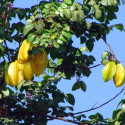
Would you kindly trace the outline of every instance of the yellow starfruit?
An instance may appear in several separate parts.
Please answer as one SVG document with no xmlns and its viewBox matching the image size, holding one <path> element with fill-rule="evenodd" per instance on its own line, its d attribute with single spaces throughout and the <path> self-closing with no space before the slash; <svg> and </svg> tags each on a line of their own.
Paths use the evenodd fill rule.
<svg viewBox="0 0 125 125">
<path fill-rule="evenodd" d="M 17 60 L 14 62 L 10 63 L 10 64 L 6 70 L 5 73 L 5 80 L 8 85 L 13 86 L 17 86 L 22 80 L 24 76 L 23 73 L 23 64 L 19 64 Z"/>
<path fill-rule="evenodd" d="M 30 60 L 30 62 L 32 69 L 33 73 L 37 76 L 38 76 L 43 73 L 43 71 L 46 69 L 48 62 L 47 60 L 44 64 L 37 64 L 32 60 Z"/>
<path fill-rule="evenodd" d="M 30 61 L 27 62 L 23 64 L 24 66 L 24 71 L 23 69 L 24 75 L 24 79 L 27 80 L 31 80 L 33 77 L 33 72 L 31 66 Z"/>
<path fill-rule="evenodd" d="M 115 86 L 118 87 L 122 86 L 124 84 L 125 80 L 125 69 L 123 65 L 119 63 L 118 63 L 116 67 L 116 72 L 113 78 Z"/>
<path fill-rule="evenodd" d="M 21 63 L 25 63 L 29 61 L 28 49 L 29 50 L 31 46 L 31 43 L 27 43 L 27 42 L 26 38 L 22 43 L 22 44 L 19 50 L 18 57 L 18 62 Z"/>
<path fill-rule="evenodd" d="M 43 64 L 47 62 L 48 62 L 47 54 L 45 50 L 43 48 L 42 53 L 40 51 L 36 56 L 32 55 L 32 60 L 37 64 Z"/>
<path fill-rule="evenodd" d="M 112 62 L 108 62 L 103 69 L 102 74 L 103 80 L 106 82 L 112 79 L 115 74 L 116 70 L 116 66 L 115 62 L 111 61 Z"/>
<path fill-rule="evenodd" d="M 33 73 L 37 76 L 38 76 L 43 73 L 44 70 L 46 69 L 48 62 L 47 54 L 45 50 L 43 48 L 42 53 L 38 53 L 35 57 L 33 54 L 31 61 L 30 59 L 30 63 L 32 68 Z"/>
</svg>

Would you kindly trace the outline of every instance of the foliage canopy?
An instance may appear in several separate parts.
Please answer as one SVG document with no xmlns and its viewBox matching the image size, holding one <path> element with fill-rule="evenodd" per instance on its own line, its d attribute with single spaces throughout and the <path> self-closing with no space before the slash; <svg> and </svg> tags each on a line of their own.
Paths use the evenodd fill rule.
<svg viewBox="0 0 125 125">
<path fill-rule="evenodd" d="M 29 124 L 46 125 L 48 120 L 60 119 L 65 121 L 72 122 L 76 124 L 98 125 L 115 125 L 113 124 L 121 125 L 125 125 L 125 113 L 124 104 L 125 100 L 121 100 L 119 104 L 123 104 L 123 109 L 118 109 L 113 112 L 113 118 L 104 120 L 101 114 L 97 113 L 94 115 L 89 116 L 89 121 L 83 113 L 76 114 L 72 113 L 73 111 L 73 107 L 75 103 L 75 99 L 73 95 L 69 93 L 66 94 L 57 88 L 57 84 L 61 79 L 65 79 L 69 80 L 73 77 L 77 76 L 77 80 L 72 87 L 72 92 L 80 88 L 84 93 L 86 90 L 86 83 L 80 79 L 81 76 L 88 77 L 90 76 L 93 63 L 96 59 L 95 59 L 94 55 L 87 55 L 82 52 L 87 51 L 91 52 L 93 50 L 94 46 L 98 40 L 103 39 L 105 44 L 109 45 L 106 41 L 106 37 L 109 32 L 114 27 L 121 31 L 125 31 L 122 24 L 110 25 L 111 20 L 117 19 L 116 13 L 119 11 L 120 4 L 124 4 L 124 0 L 84 0 L 83 3 L 78 3 L 73 0 L 62 0 L 64 1 L 54 0 L 42 1 L 37 5 L 35 5 L 30 8 L 19 8 L 13 7 L 14 0 L 6 0 L 0 1 L 0 124 L 12 124 L 16 125 L 21 124 Z M 27 39 L 28 43 L 32 43 L 34 47 L 28 51 L 29 56 L 36 55 L 44 48 L 48 55 L 48 65 L 46 71 L 42 74 L 43 80 L 39 82 L 34 80 L 35 75 L 33 79 L 28 81 L 24 80 L 17 86 L 14 88 L 19 91 L 16 92 L 5 83 L 5 71 L 9 64 L 17 59 L 19 49 L 24 39 Z M 79 48 L 73 45 L 74 41 L 72 36 L 75 36 L 80 39 L 80 44 L 86 47 Z M 60 106 L 61 101 L 63 103 L 68 102 L 72 106 Z M 16 23 L 10 21 L 14 18 L 18 17 L 20 21 Z M 8 44 L 13 44 L 15 43 L 19 45 L 15 48 L 11 48 Z M 73 118 L 73 120 L 66 120 L 67 116 Z M 111 55 L 113 55 L 113 59 L 116 59 L 112 52 L 111 50 Z M 24 24 L 23 19 L 26 19 L 25 23 Z"/>
</svg>

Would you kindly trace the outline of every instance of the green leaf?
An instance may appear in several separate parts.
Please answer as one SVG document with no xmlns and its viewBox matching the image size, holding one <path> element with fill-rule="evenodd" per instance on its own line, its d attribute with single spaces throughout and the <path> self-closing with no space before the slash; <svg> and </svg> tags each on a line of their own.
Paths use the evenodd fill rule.
<svg viewBox="0 0 125 125">
<path fill-rule="evenodd" d="M 95 58 L 91 55 L 87 58 L 89 62 L 89 64 L 93 64 L 93 63 L 95 60 Z"/>
<path fill-rule="evenodd" d="M 55 48 L 57 48 L 57 49 L 61 47 L 59 46 L 61 45 L 57 44 L 57 42 L 53 42 Z"/>
<path fill-rule="evenodd" d="M 32 20 L 30 19 L 28 19 L 24 22 L 27 23 L 32 23 Z"/>
<path fill-rule="evenodd" d="M 35 23 L 34 26 L 37 31 L 38 34 L 40 34 L 42 29 L 43 29 L 42 23 L 41 25 Z"/>
<path fill-rule="evenodd" d="M 2 99 L 2 94 L 0 94 L 0 99 Z"/>
<path fill-rule="evenodd" d="M 75 2 L 74 4 L 73 2 L 73 6 L 70 7 L 71 12 L 72 11 L 76 10 Z"/>
<path fill-rule="evenodd" d="M 105 6 L 108 6 L 108 0 L 101 0 L 101 4 Z"/>
<path fill-rule="evenodd" d="M 23 31 L 24 36 L 26 36 L 30 31 L 30 29 L 31 31 L 33 27 L 33 23 L 29 23 L 28 25 L 24 26 Z"/>
<path fill-rule="evenodd" d="M 1 25 L 0 27 L 0 35 L 4 35 L 5 32 L 3 27 Z"/>
<path fill-rule="evenodd" d="M 118 30 L 123 31 L 124 29 L 123 24 L 116 24 L 115 26 Z"/>
<path fill-rule="evenodd" d="M 117 0 L 101 0 L 101 4 L 105 6 L 117 6 L 118 4 Z"/>
<path fill-rule="evenodd" d="M 108 0 L 108 5 L 111 6 L 117 6 L 118 4 L 117 0 Z"/>
<path fill-rule="evenodd" d="M 17 89 L 21 91 L 21 87 L 22 87 L 25 81 L 26 80 L 22 80 L 18 86 L 17 85 Z"/>
<path fill-rule="evenodd" d="M 96 8 L 95 13 L 95 19 L 97 19 L 97 20 L 101 18 L 102 15 L 102 11 L 98 8 Z"/>
<path fill-rule="evenodd" d="M 34 33 L 30 33 L 27 38 L 28 43 L 32 42 L 34 40 L 35 36 L 35 34 Z"/>
<path fill-rule="evenodd" d="M 71 94 L 65 94 L 65 97 L 66 101 L 72 105 L 76 104 L 75 103 L 75 99 L 73 95 Z"/>
<path fill-rule="evenodd" d="M 63 9 L 67 8 L 67 4 L 63 3 L 61 4 L 61 8 L 59 8 L 59 11 L 62 11 L 62 7 Z"/>
<path fill-rule="evenodd" d="M 88 51 L 87 47 L 81 47 L 80 49 L 81 53 L 83 51 Z"/>
<path fill-rule="evenodd" d="M 61 40 L 57 40 L 57 43 L 61 45 L 63 44 L 63 41 Z"/>
<path fill-rule="evenodd" d="M 91 52 L 93 50 L 94 44 L 92 40 L 88 40 L 86 43 L 86 45 L 89 51 Z"/>
<path fill-rule="evenodd" d="M 85 25 L 88 31 L 89 29 L 90 31 L 90 29 L 92 25 L 92 24 L 86 21 L 85 20 Z"/>
<path fill-rule="evenodd" d="M 53 33 L 50 37 L 50 39 L 55 40 L 55 39 L 57 36 L 58 35 L 56 31 L 55 33 Z"/>
<path fill-rule="evenodd" d="M 12 42 L 12 37 L 9 33 L 5 33 L 5 39 L 6 39 L 11 42 Z"/>
<path fill-rule="evenodd" d="M 51 7 L 51 3 L 46 3 L 45 6 L 45 8 L 49 9 Z"/>
<path fill-rule="evenodd" d="M 49 40 L 50 33 L 44 33 L 42 36 L 43 39 L 47 39 L 48 38 Z"/>
<path fill-rule="evenodd" d="M 86 37 L 85 36 L 81 36 L 80 39 L 80 43 L 82 44 L 86 42 Z"/>
<path fill-rule="evenodd" d="M 0 43 L 1 45 L 4 41 L 5 40 L 0 38 Z"/>
<path fill-rule="evenodd" d="M 77 82 L 73 85 L 72 90 L 73 91 L 74 91 L 80 88 L 80 86 L 79 82 Z"/>
<path fill-rule="evenodd" d="M 63 31 L 62 33 L 67 39 L 71 39 L 71 33 L 66 31 Z"/>
<path fill-rule="evenodd" d="M 64 9 L 63 12 L 65 17 L 69 20 L 71 19 L 72 15 L 71 10 L 69 9 Z"/>
<path fill-rule="evenodd" d="M 118 104 L 116 107 L 116 109 L 117 109 L 119 105 L 125 103 L 125 99 L 122 99 Z"/>
<path fill-rule="evenodd" d="M 116 120 L 115 125 L 121 125 L 121 122 L 117 121 Z"/>
<path fill-rule="evenodd" d="M 71 4 L 70 5 L 75 1 L 73 0 L 65 0 L 63 1 L 67 4 Z"/>
<path fill-rule="evenodd" d="M 124 111 L 122 110 L 118 112 L 117 115 L 117 119 L 119 120 L 122 113 L 124 113 Z"/>
<path fill-rule="evenodd" d="M 78 10 L 82 10 L 82 5 L 81 5 L 78 3 L 73 3 L 73 4 Z"/>
<path fill-rule="evenodd" d="M 16 11 L 20 20 L 21 20 L 26 17 L 25 12 L 25 10 L 23 9 L 17 9 Z"/>
<path fill-rule="evenodd" d="M 35 18 L 32 14 L 32 16 L 30 16 L 30 18 L 33 22 L 35 19 Z"/>
<path fill-rule="evenodd" d="M 9 90 L 7 89 L 8 90 L 3 90 L 2 92 L 4 96 L 4 97 L 9 96 Z"/>
<path fill-rule="evenodd" d="M 6 87 L 8 91 L 9 89 L 9 95 L 15 94 L 14 93 L 14 91 L 8 87 Z"/>
<path fill-rule="evenodd" d="M 83 10 L 86 15 L 90 12 L 91 8 L 89 5 L 83 5 Z"/>
<path fill-rule="evenodd" d="M 40 38 L 37 36 L 35 36 L 33 42 L 32 40 L 33 44 L 39 44 Z"/>
<path fill-rule="evenodd" d="M 29 81 L 23 84 L 23 86 L 29 86 L 35 83 L 33 83 L 33 82 L 29 80 Z"/>
<path fill-rule="evenodd" d="M 80 10 L 78 10 L 74 11 L 74 12 L 71 20 L 77 22 L 81 23 L 83 21 L 84 17 L 84 13 Z"/>
<path fill-rule="evenodd" d="M 59 38 L 61 40 L 65 42 L 69 41 L 68 40 L 66 37 L 61 34 Z"/>
<path fill-rule="evenodd" d="M 4 54 L 5 49 L 1 44 L 0 46 L 0 56 L 3 56 Z"/>
<path fill-rule="evenodd" d="M 116 119 L 118 112 L 121 112 L 123 110 L 121 109 L 116 109 L 118 110 L 114 110 L 112 115 L 112 119 Z"/>
<path fill-rule="evenodd" d="M 81 90 L 85 92 L 86 90 L 86 84 L 82 81 L 79 82 L 80 88 L 83 89 Z"/>
</svg>

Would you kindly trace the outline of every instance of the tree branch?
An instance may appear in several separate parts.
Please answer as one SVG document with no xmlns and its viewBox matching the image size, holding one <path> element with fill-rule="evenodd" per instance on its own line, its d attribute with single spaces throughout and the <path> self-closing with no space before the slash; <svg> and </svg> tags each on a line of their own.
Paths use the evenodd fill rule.
<svg viewBox="0 0 125 125">
<path fill-rule="evenodd" d="M 113 100 L 121 94 L 125 89 L 125 87 L 123 87 L 123 89 L 115 96 L 111 99 L 104 103 L 99 106 L 95 107 L 96 108 L 93 107 L 87 110 L 75 113 L 72 114 L 76 115 L 87 112 L 100 108 L 105 105 L 112 101 Z"/>
<path fill-rule="evenodd" d="M 8 51 L 8 47 L 6 41 L 4 40 L 5 45 L 6 49 L 7 53 Z M 9 63 L 10 61 L 10 57 L 8 53 L 7 54 Z"/>
<path fill-rule="evenodd" d="M 56 117 L 48 116 L 48 115 L 46 116 L 51 119 L 48 120 L 58 119 L 56 120 L 62 120 L 63 121 L 72 123 L 82 125 L 90 125 L 88 123 L 84 123 L 72 120 L 66 119 L 62 117 Z"/>
<path fill-rule="evenodd" d="M 98 64 L 90 67 L 84 66 L 79 66 L 83 69 L 89 69 L 97 67 L 103 64 Z M 58 69 L 64 69 L 66 68 L 60 67 L 49 67 L 49 66 L 46 68 Z M 68 67 L 67 70 L 69 70 Z M 74 68 L 73 67 L 73 69 L 74 69 Z"/>
</svg>

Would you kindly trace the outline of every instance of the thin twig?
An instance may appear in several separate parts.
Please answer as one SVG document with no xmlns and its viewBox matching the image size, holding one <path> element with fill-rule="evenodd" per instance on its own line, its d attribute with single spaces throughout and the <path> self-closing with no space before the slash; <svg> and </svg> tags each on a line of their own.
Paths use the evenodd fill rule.
<svg viewBox="0 0 125 125">
<path fill-rule="evenodd" d="M 82 111 L 80 112 L 74 113 L 72 114 L 76 115 L 87 112 L 100 108 L 105 105 L 112 101 L 113 100 L 121 94 L 125 89 L 125 87 L 123 87 L 123 89 L 115 96 L 113 98 L 102 104 L 101 105 L 94 108 L 93 107 L 87 110 Z"/>
<path fill-rule="evenodd" d="M 97 67 L 103 64 L 97 64 L 97 65 L 90 67 L 88 67 L 89 69 Z"/>
<path fill-rule="evenodd" d="M 112 54 L 112 57 L 116 59 L 117 61 L 118 62 L 119 62 L 114 53 L 112 49 L 111 48 L 111 47 L 107 41 L 104 42 L 108 45 L 108 46 Z"/>
<path fill-rule="evenodd" d="M 6 49 L 7 53 L 8 51 L 8 49 L 6 41 L 4 40 L 5 45 Z M 8 53 L 7 54 L 8 58 L 8 59 L 10 63 L 10 58 Z"/>
</svg>

